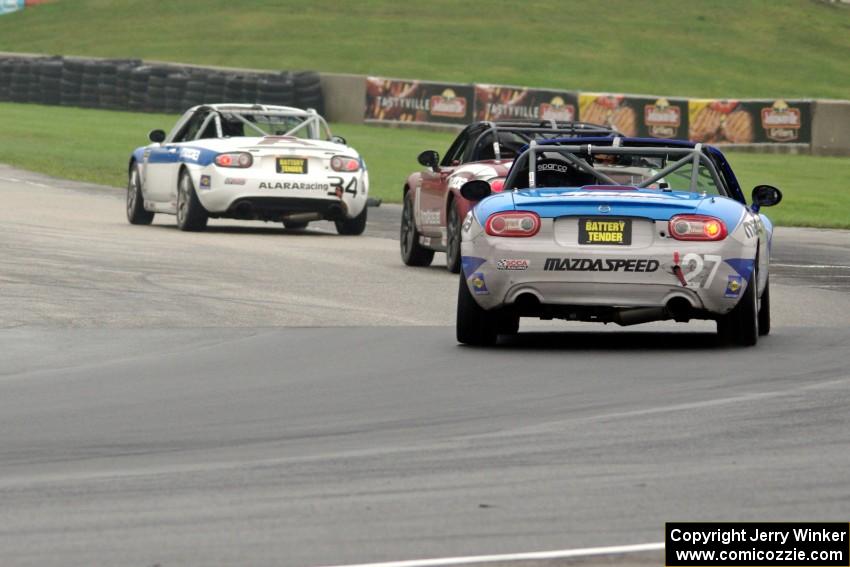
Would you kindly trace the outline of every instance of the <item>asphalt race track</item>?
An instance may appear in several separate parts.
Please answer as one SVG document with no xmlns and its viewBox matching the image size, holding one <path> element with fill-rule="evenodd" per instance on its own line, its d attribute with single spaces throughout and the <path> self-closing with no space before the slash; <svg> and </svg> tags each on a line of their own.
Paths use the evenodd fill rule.
<svg viewBox="0 0 850 567">
<path fill-rule="evenodd" d="M 717 347 L 711 323 L 659 324 L 628 328 L 559 323 L 524 325 L 518 338 L 486 351 L 454 343 L 454 305 L 457 280 L 440 266 L 416 270 L 401 266 L 395 239 L 399 207 L 373 208 L 365 237 L 338 237 L 326 225 L 295 233 L 270 225 L 214 220 L 206 233 L 181 233 L 167 216 L 151 227 L 129 226 L 124 219 L 122 193 L 0 167 L 0 565 L 284 565 L 311 566 L 661 542 L 665 520 L 845 520 L 850 506 L 850 444 L 847 416 L 850 388 L 850 232 L 779 228 L 774 242 L 772 284 L 775 329 L 754 350 Z M 657 553 L 610 559 L 605 563 L 659 563 Z"/>
</svg>

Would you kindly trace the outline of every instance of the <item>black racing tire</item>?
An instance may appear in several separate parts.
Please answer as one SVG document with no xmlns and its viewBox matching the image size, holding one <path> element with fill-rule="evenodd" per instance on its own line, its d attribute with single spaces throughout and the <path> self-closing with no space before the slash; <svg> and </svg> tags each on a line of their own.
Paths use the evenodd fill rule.
<svg viewBox="0 0 850 567">
<path fill-rule="evenodd" d="M 208 220 L 208 213 L 203 207 L 198 198 L 191 177 L 186 170 L 182 171 L 178 182 L 177 201 L 177 225 L 180 230 L 185 231 L 201 231 L 206 228 Z"/>
<path fill-rule="evenodd" d="M 755 269 L 748 281 L 745 292 L 734 309 L 717 320 L 717 332 L 722 342 L 739 346 L 753 346 L 757 344 L 759 335 L 759 315 L 757 305 L 757 275 Z"/>
<path fill-rule="evenodd" d="M 350 219 L 346 218 L 337 219 L 334 221 L 338 234 L 343 235 L 360 235 L 365 231 L 367 222 L 367 215 L 368 207 L 364 206 L 363 210 L 355 217 Z"/>
<path fill-rule="evenodd" d="M 459 343 L 475 346 L 489 346 L 495 344 L 498 336 L 498 314 L 484 309 L 478 304 L 469 289 L 464 275 L 459 276 L 459 284 L 456 325 L 456 338 Z"/>
<path fill-rule="evenodd" d="M 766 336 L 770 333 L 771 325 L 770 300 L 770 287 L 769 276 L 768 276 L 764 290 L 762 294 L 758 314 L 758 332 L 759 336 Z"/>
<path fill-rule="evenodd" d="M 504 307 L 499 314 L 497 320 L 497 332 L 501 335 L 515 335 L 519 332 L 520 319 L 519 315 L 514 311 Z"/>
<path fill-rule="evenodd" d="M 288 230 L 303 230 L 308 226 L 309 222 L 305 221 L 298 221 L 284 220 L 283 223 L 284 227 Z"/>
<path fill-rule="evenodd" d="M 413 206 L 411 200 L 405 195 L 404 200 L 400 230 L 400 249 L 402 260 L 406 266 L 425 267 L 430 265 L 433 261 L 434 251 L 424 247 L 419 242 L 419 233 L 415 225 L 415 221 L 413 211 Z"/>
<path fill-rule="evenodd" d="M 455 203 L 452 199 L 447 208 L 447 233 L 446 264 L 447 270 L 451 273 L 459 273 L 461 265 L 461 226 L 463 221 L 459 217 Z"/>
<path fill-rule="evenodd" d="M 146 210 L 144 207 L 138 168 L 134 162 L 130 170 L 127 189 L 126 200 L 126 210 L 128 222 L 135 225 L 150 225 L 154 218 L 155 213 Z"/>
</svg>

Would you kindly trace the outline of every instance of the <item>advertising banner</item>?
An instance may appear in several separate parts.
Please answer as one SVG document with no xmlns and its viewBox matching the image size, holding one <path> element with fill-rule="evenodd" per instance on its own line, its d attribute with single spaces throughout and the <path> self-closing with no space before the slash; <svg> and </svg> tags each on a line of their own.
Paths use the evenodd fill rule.
<svg viewBox="0 0 850 567">
<path fill-rule="evenodd" d="M 25 6 L 25 0 L 0 0 L 0 15 L 6 14 L 12 12 L 23 9 Z"/>
<path fill-rule="evenodd" d="M 604 93 L 581 93 L 579 97 L 579 120 L 586 122 L 614 127 L 625 136 L 631 137 L 635 136 L 642 137 L 676 139 L 688 139 L 688 101 L 684 99 L 625 95 Z"/>
<path fill-rule="evenodd" d="M 474 94 L 472 85 L 391 79 L 376 77 L 367 77 L 365 122 L 393 122 L 436 123 L 466 125 L 473 120 L 473 102 Z"/>
<path fill-rule="evenodd" d="M 475 120 L 539 120 L 572 121 L 577 120 L 578 112 L 578 97 L 576 92 L 497 85 L 475 84 Z"/>
<path fill-rule="evenodd" d="M 811 143 L 811 103 L 807 101 L 763 100 L 745 100 L 691 99 L 689 103 L 690 138 L 695 141 L 710 143 L 734 143 L 738 144 L 755 143 Z"/>
</svg>

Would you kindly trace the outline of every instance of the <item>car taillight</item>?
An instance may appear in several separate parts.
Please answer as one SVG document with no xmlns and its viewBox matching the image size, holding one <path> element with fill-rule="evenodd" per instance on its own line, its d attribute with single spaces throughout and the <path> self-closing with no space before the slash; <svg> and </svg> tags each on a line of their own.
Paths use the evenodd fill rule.
<svg viewBox="0 0 850 567">
<path fill-rule="evenodd" d="M 680 240 L 715 241 L 723 240 L 727 235 L 727 229 L 723 221 L 713 217 L 701 215 L 676 215 L 669 220 L 669 233 L 674 239 Z"/>
<path fill-rule="evenodd" d="M 221 167 L 236 168 L 247 168 L 253 166 L 253 157 L 250 153 L 244 152 L 234 152 L 230 153 L 226 153 L 218 154 L 215 159 L 215 164 Z"/>
<path fill-rule="evenodd" d="M 539 216 L 535 213 L 531 212 L 503 212 L 491 215 L 487 220 L 485 224 L 485 230 L 489 235 L 503 237 L 530 237 L 535 235 L 539 231 L 541 224 Z"/>
<path fill-rule="evenodd" d="M 334 171 L 341 172 L 354 172 L 359 170 L 360 166 L 360 162 L 358 159 L 345 156 L 334 156 L 331 160 L 331 167 Z"/>
<path fill-rule="evenodd" d="M 494 178 L 489 180 L 492 192 L 503 192 L 504 186 L 505 178 Z"/>
</svg>

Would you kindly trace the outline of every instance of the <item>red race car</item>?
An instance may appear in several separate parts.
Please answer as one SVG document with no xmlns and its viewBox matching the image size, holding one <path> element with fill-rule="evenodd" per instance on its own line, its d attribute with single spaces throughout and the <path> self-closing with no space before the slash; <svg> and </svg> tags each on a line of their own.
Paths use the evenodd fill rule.
<svg viewBox="0 0 850 567">
<path fill-rule="evenodd" d="M 410 175 L 404 187 L 403 209 L 400 234 L 400 248 L 403 261 L 407 266 L 427 266 L 431 264 L 435 252 L 447 252 L 447 270 L 456 274 L 460 268 L 460 229 L 464 218 L 474 204 L 462 197 L 459 190 L 465 182 L 475 179 L 489 181 L 494 191 L 500 191 L 502 183 L 520 149 L 530 141 L 554 137 L 587 136 L 612 137 L 618 133 L 607 126 L 578 122 L 530 121 L 483 121 L 470 124 L 457 137 L 441 160 L 438 151 L 427 150 L 418 155 L 418 162 L 427 169 Z"/>
</svg>

